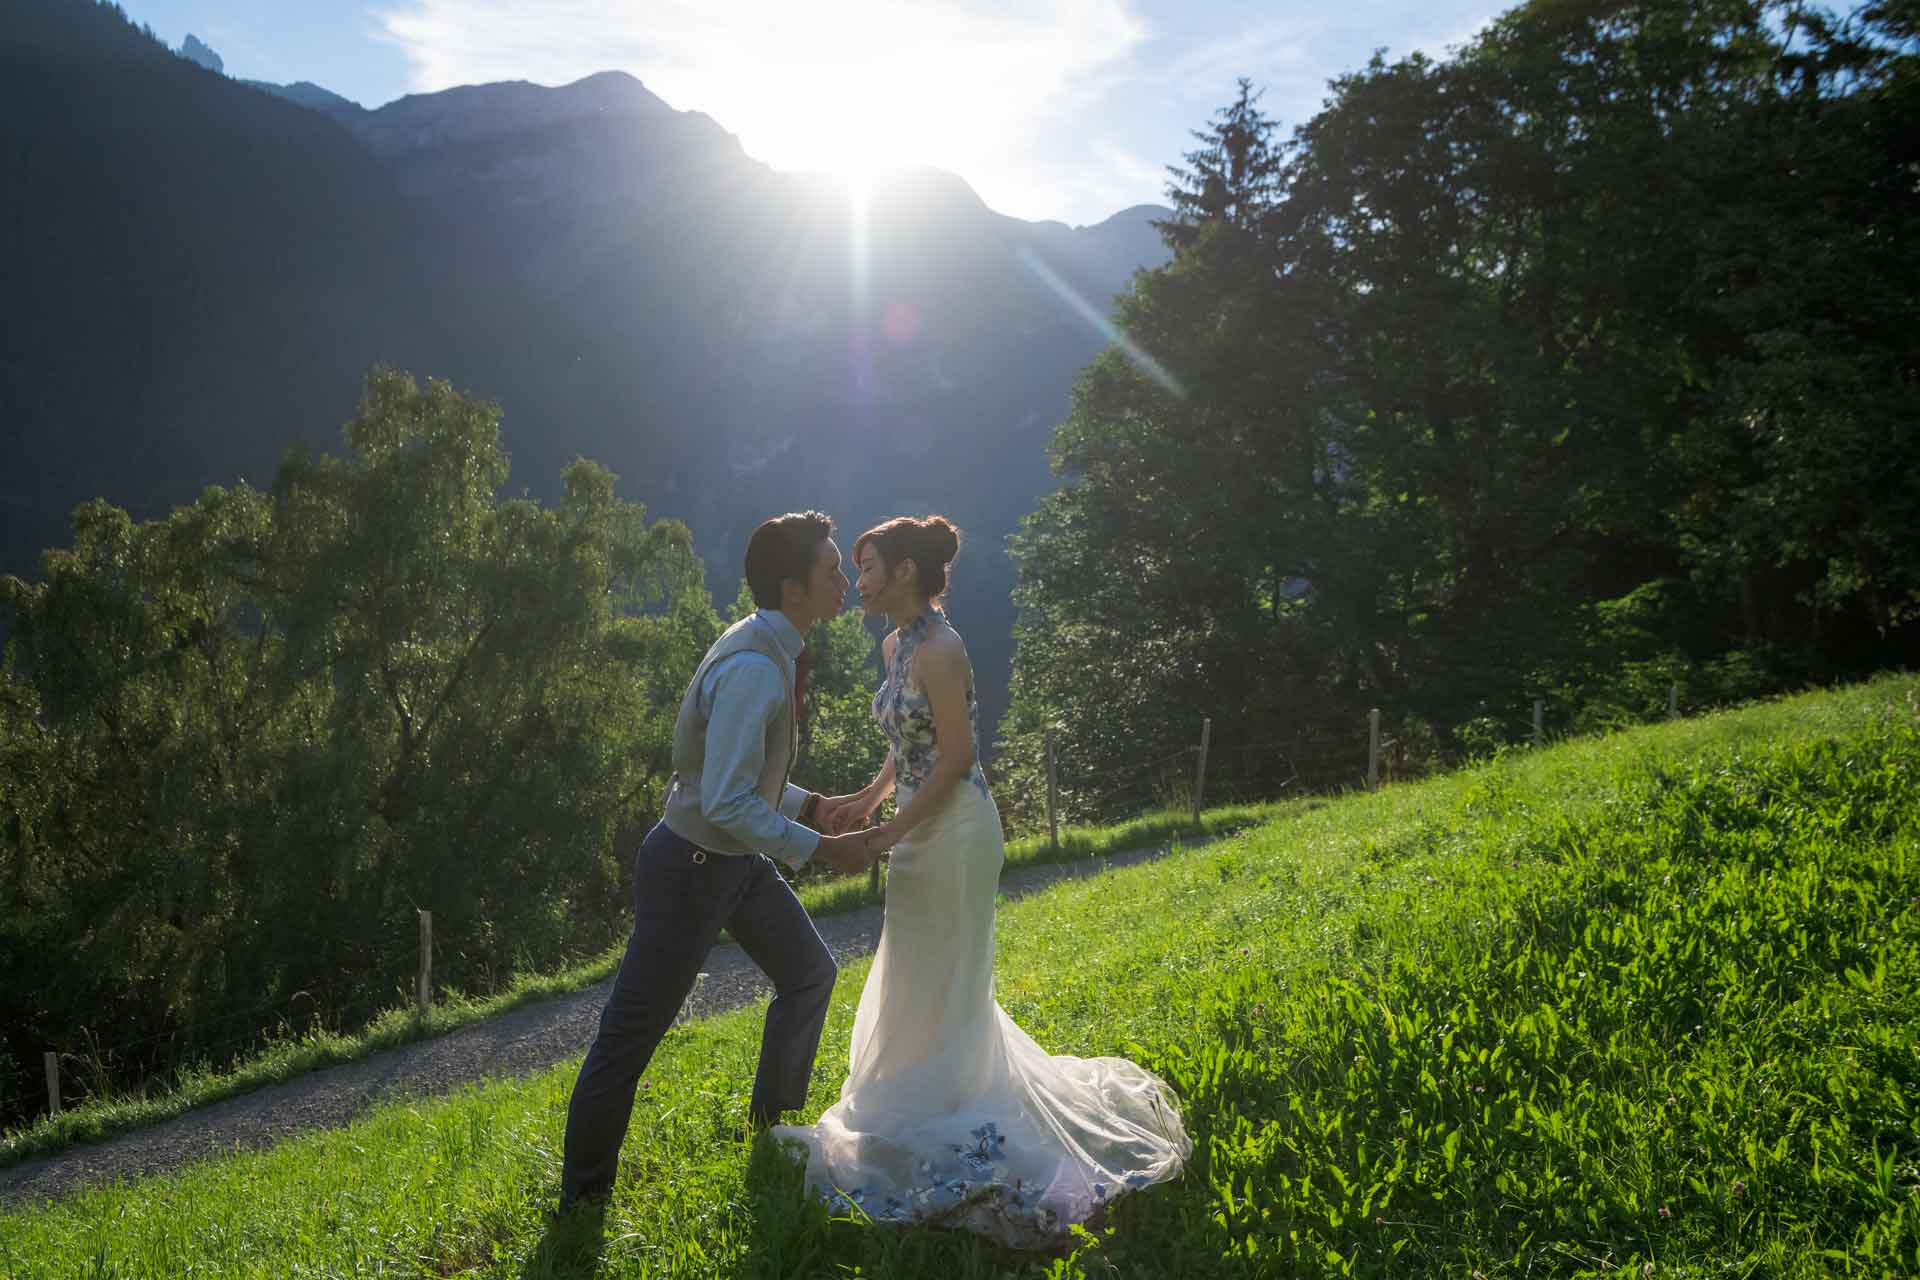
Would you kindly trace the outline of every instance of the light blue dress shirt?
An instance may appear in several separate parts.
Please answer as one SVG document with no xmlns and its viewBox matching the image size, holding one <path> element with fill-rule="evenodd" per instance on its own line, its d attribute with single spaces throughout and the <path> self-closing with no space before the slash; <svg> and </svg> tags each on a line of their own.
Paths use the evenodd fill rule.
<svg viewBox="0 0 1920 1280">
<path fill-rule="evenodd" d="M 766 728 L 788 696 L 785 672 L 765 653 L 737 652 L 709 668 L 701 683 L 696 702 L 708 725 L 701 777 L 700 805 L 703 817 L 749 847 L 766 851 L 796 869 L 805 864 L 816 850 L 820 834 L 794 821 L 809 792 L 788 783 L 777 812 L 756 790 L 765 762 Z M 764 608 L 756 611 L 755 620 L 771 628 L 782 651 L 796 661 L 805 640 L 784 613 Z"/>
</svg>

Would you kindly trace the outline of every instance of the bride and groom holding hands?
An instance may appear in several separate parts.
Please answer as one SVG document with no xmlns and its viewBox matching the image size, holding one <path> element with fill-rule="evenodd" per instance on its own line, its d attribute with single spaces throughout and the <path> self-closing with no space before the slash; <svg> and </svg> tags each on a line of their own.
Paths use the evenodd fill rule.
<svg viewBox="0 0 1920 1280">
<path fill-rule="evenodd" d="M 1177 1176 L 1191 1148 L 1169 1088 L 1127 1059 L 1050 1056 L 1008 1017 L 993 998 L 994 912 L 1004 855 L 1003 828 L 978 762 L 975 693 L 965 645 L 939 608 L 960 536 L 943 517 L 890 519 L 858 537 L 851 550 L 862 608 L 891 622 L 873 713 L 891 748 L 874 781 L 851 795 L 824 798 L 789 783 L 808 675 L 807 632 L 841 611 L 849 583 L 830 518 L 812 511 L 767 519 L 748 540 L 744 572 L 758 609 L 723 632 L 694 671 L 676 720 L 665 812 L 635 855 L 635 927 L 569 1103 L 560 1205 L 607 1199 L 641 1075 L 724 927 L 773 983 L 749 1111 L 750 1124 L 805 1152 L 807 1185 L 837 1208 L 880 1221 L 963 1226 L 1017 1247 L 1050 1244 L 1124 1192 Z M 780 1125 L 781 1113 L 802 1109 L 838 966 L 775 863 L 857 872 L 891 849 L 882 932 L 854 1020 L 848 1073 L 837 1101 L 811 1126 Z M 890 792 L 897 810 L 884 825 L 862 828 Z"/>
</svg>

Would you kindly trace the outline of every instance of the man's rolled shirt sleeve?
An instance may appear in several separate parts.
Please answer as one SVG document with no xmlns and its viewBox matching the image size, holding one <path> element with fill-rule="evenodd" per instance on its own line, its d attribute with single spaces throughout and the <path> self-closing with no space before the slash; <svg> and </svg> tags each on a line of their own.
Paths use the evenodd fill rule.
<svg viewBox="0 0 1920 1280">
<path fill-rule="evenodd" d="M 741 653 L 710 668 L 701 694 L 708 726 L 701 775 L 700 807 L 707 820 L 749 847 L 774 855 L 796 869 L 807 862 L 818 846 L 819 834 L 793 820 L 809 793 L 788 783 L 777 811 L 756 790 L 765 762 L 765 732 L 788 695 L 782 673 L 771 658 L 755 653 Z"/>
</svg>

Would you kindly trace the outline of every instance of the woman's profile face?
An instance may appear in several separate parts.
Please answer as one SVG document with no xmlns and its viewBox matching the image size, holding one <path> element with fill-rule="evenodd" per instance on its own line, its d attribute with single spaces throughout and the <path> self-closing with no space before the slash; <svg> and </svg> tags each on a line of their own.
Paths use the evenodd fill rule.
<svg viewBox="0 0 1920 1280">
<path fill-rule="evenodd" d="M 856 586 L 864 612 L 869 616 L 890 612 L 890 607 L 899 603 L 897 597 L 903 589 L 903 584 L 895 578 L 905 576 L 891 574 L 875 543 L 869 542 L 861 548 L 857 564 L 858 574 Z"/>
</svg>

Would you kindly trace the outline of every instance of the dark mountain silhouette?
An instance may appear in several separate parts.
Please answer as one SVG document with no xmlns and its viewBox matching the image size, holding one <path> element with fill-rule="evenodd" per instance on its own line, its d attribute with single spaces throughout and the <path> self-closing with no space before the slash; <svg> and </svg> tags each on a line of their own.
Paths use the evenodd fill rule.
<svg viewBox="0 0 1920 1280">
<path fill-rule="evenodd" d="M 348 119 L 365 114 L 365 109 L 353 101 L 309 81 L 297 81 L 287 85 L 255 80 L 242 80 L 241 83 L 314 110 Z"/>
<path fill-rule="evenodd" d="M 0 38 L 0 224 L 10 249 L 0 322 L 0 570 L 34 573 L 40 548 L 64 542 L 70 507 L 100 495 L 147 517 L 236 478 L 264 485 L 289 443 L 334 449 L 367 367 L 381 360 L 497 400 L 519 488 L 552 495 L 564 464 L 585 454 L 619 473 L 622 492 L 692 525 L 722 603 L 731 598 L 747 533 L 764 514 L 808 505 L 830 511 L 851 534 L 889 513 L 943 510 L 969 533 L 950 606 L 973 646 L 987 725 L 1004 706 L 1012 611 L 1004 538 L 1051 482 L 1044 450 L 1076 373 L 1105 343 L 1063 287 L 1103 314 L 1137 268 L 1165 259 L 1146 205 L 1087 229 L 1001 217 L 954 175 L 918 168 L 883 178 L 863 207 L 840 180 L 770 171 L 705 114 L 673 109 L 630 76 L 608 72 L 557 89 L 509 82 L 410 96 L 370 112 L 314 86 L 247 86 L 177 57 L 112 6 L 84 0 L 30 0 Z"/>
</svg>

